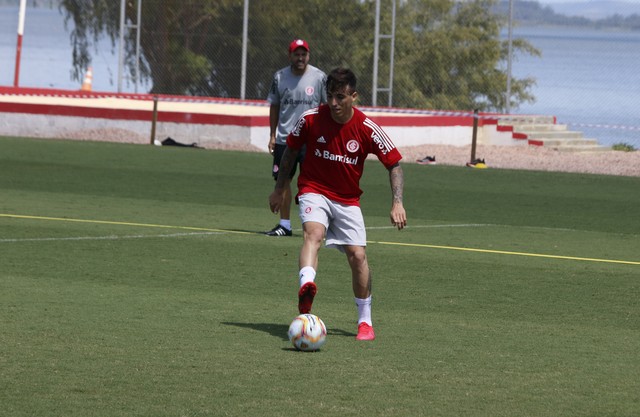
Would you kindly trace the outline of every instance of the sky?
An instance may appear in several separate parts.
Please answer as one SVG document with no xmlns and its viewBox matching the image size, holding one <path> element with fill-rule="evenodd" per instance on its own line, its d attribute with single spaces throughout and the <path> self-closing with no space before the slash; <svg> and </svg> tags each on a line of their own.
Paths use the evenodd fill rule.
<svg viewBox="0 0 640 417">
<path fill-rule="evenodd" d="M 574 3 L 589 2 L 593 0 L 536 0 L 540 3 L 543 4 L 547 4 L 552 5 L 550 4 L 567 3 Z M 603 3 L 610 2 L 616 2 L 627 3 L 640 4 L 640 0 L 594 0 L 592 1 L 605 2 Z"/>
</svg>

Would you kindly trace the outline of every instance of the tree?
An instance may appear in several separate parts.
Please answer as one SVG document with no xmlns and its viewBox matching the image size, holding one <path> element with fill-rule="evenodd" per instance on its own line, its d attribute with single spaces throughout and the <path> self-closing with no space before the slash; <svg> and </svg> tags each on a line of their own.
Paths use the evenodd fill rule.
<svg viewBox="0 0 640 417">
<path fill-rule="evenodd" d="M 222 30 L 241 27 L 241 18 L 229 19 L 237 15 L 243 4 L 233 0 L 198 0 L 194 1 L 172 0 L 142 0 L 142 22 L 140 30 L 142 61 L 140 67 L 143 78 L 153 80 L 151 93 L 186 94 L 197 92 L 206 81 L 212 84 L 212 89 L 223 95 L 216 78 L 220 65 L 215 66 L 210 58 L 215 58 L 220 48 L 239 46 L 241 29 L 228 34 Z M 66 14 L 66 18 L 74 23 L 71 39 L 73 50 L 74 77 L 78 79 L 91 60 L 90 46 L 106 33 L 114 46 L 119 36 L 121 3 L 114 0 L 62 0 L 61 8 Z M 135 66 L 136 48 L 136 33 L 128 29 L 125 33 L 125 61 L 132 77 Z M 127 25 L 135 25 L 137 21 L 137 0 L 126 0 L 125 19 Z M 216 48 L 210 48 L 209 40 L 217 37 L 226 42 L 215 42 Z M 226 25 L 215 24 L 226 18 Z"/>
<path fill-rule="evenodd" d="M 491 0 L 480 0 L 455 4 L 449 0 L 415 0 L 407 1 L 400 17 L 400 36 L 402 41 L 398 43 L 398 66 L 409 70 L 401 73 L 403 85 L 412 88 L 403 88 L 395 93 L 395 97 L 412 107 L 442 109 L 458 109 L 501 110 L 505 108 L 506 72 L 499 67 L 507 58 L 507 42 L 501 42 L 499 36 L 501 25 L 500 17 L 490 12 Z M 534 98 L 527 92 L 533 84 L 532 79 L 512 80 L 512 105 Z M 513 43 L 514 50 L 529 53 L 540 53 L 521 39 Z"/>
<path fill-rule="evenodd" d="M 393 106 L 439 109 L 464 109 L 499 110 L 505 107 L 506 74 L 503 68 L 506 57 L 506 45 L 498 37 L 505 20 L 490 12 L 494 0 L 471 0 L 460 2 L 449 0 L 402 0 L 397 3 Z M 152 81 L 151 93 L 229 97 L 240 97 L 243 0 L 142 0 L 141 28 L 142 76 Z M 357 74 L 361 104 L 371 104 L 375 0 L 251 0 L 250 6 L 246 90 L 246 98 L 265 99 L 273 72 L 287 64 L 287 44 L 297 37 L 305 38 L 311 45 L 311 63 L 327 71 L 339 65 L 348 66 Z M 119 36 L 120 2 L 113 0 L 62 0 L 61 8 L 74 24 L 71 40 L 73 48 L 74 75 L 79 80 L 91 59 L 91 46 L 102 36 L 110 36 L 114 46 Z M 529 92 L 533 79 L 512 80 L 512 105 L 533 99 Z M 132 72 L 135 64 L 135 32 L 129 30 L 125 36 L 127 68 Z M 126 19 L 129 24 L 137 22 L 137 0 L 126 0 Z M 516 39 L 514 49 L 521 53 L 538 53 L 528 43 Z M 381 58 L 379 73 L 384 83 L 389 70 L 388 63 Z M 390 31 L 390 15 L 382 13 L 381 32 Z M 381 44 L 381 57 L 388 57 L 389 44 Z M 391 0 L 380 0 L 387 5 Z"/>
</svg>

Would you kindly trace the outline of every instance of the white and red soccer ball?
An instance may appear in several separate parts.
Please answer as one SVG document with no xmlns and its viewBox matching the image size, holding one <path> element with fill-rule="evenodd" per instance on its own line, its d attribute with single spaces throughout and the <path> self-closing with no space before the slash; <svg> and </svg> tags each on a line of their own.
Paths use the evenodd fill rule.
<svg viewBox="0 0 640 417">
<path fill-rule="evenodd" d="M 325 344 L 327 332 L 326 327 L 320 318 L 312 314 L 301 314 L 296 317 L 289 326 L 288 335 L 290 341 L 297 350 L 306 351 L 316 351 Z"/>
</svg>

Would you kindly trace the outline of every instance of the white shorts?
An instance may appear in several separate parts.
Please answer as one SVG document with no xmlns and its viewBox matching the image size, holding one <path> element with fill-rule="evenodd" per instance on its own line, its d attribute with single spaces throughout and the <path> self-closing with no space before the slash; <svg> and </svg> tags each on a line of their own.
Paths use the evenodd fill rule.
<svg viewBox="0 0 640 417">
<path fill-rule="evenodd" d="M 359 206 L 346 205 L 330 200 L 322 195 L 311 193 L 306 193 L 298 197 L 300 218 L 302 223 L 310 221 L 321 223 L 326 227 L 326 237 L 325 246 L 332 247 L 342 250 L 342 246 L 346 245 L 355 246 L 366 246 L 366 231 L 362 212 Z"/>
</svg>

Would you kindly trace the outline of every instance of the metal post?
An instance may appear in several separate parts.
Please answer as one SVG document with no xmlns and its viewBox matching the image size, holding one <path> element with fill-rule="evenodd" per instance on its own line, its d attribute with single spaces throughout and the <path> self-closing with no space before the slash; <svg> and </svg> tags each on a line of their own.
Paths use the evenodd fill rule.
<svg viewBox="0 0 640 417">
<path fill-rule="evenodd" d="M 380 34 L 380 0 L 376 0 L 375 32 L 374 41 L 374 56 L 373 71 L 372 102 L 373 107 L 377 105 L 377 92 L 388 92 L 388 100 L 387 105 L 392 106 L 392 97 L 394 70 L 395 33 L 396 0 L 391 0 L 392 9 L 391 24 L 391 34 Z M 378 87 L 378 72 L 380 41 L 380 39 L 389 39 L 390 41 L 388 87 Z"/>
<path fill-rule="evenodd" d="M 471 154 L 471 158 L 470 162 L 472 163 L 475 161 L 476 157 L 476 145 L 477 139 L 478 119 L 478 109 L 474 110 L 474 114 L 472 140 Z"/>
<path fill-rule="evenodd" d="M 24 25 L 26 10 L 26 0 L 20 0 L 19 17 L 17 32 L 17 37 L 16 56 L 14 78 L 14 87 L 18 87 L 19 83 L 20 65 L 21 59 L 22 41 L 24 29 Z"/>
<path fill-rule="evenodd" d="M 126 8 L 125 0 L 121 0 L 120 20 L 119 43 L 118 68 L 117 93 L 122 93 L 123 68 L 124 62 L 124 41 L 125 19 L 125 6 Z"/>
<path fill-rule="evenodd" d="M 372 107 L 377 105 L 378 74 L 379 49 L 380 27 L 380 0 L 376 0 L 375 23 L 374 48 L 372 86 Z"/>
<path fill-rule="evenodd" d="M 512 38 L 513 16 L 513 0 L 509 0 L 509 7 L 508 30 L 508 50 L 507 73 L 506 98 L 505 109 L 506 113 L 510 115 L 511 109 L 510 103 L 511 99 L 511 88 L 512 66 Z"/>
<path fill-rule="evenodd" d="M 134 85 L 134 91 L 138 93 L 138 86 L 140 79 L 140 51 L 142 0 L 137 0 L 137 9 L 136 24 L 126 24 L 126 0 L 121 0 L 120 20 L 119 41 L 118 70 L 118 79 L 117 83 L 118 87 L 118 93 L 122 92 L 123 86 L 123 81 L 125 77 L 124 72 L 125 38 L 125 31 L 131 29 L 136 29 L 136 47 L 133 79 Z"/>
<path fill-rule="evenodd" d="M 388 106 L 391 107 L 392 105 L 393 85 L 394 71 L 394 61 L 395 39 L 395 29 L 396 7 L 396 0 L 392 0 L 392 29 L 390 37 L 390 62 L 389 79 Z"/>
<path fill-rule="evenodd" d="M 138 94 L 138 84 L 140 80 L 140 49 L 141 27 L 141 20 L 142 4 L 142 0 L 138 0 L 137 15 L 137 23 L 136 27 L 137 31 L 136 36 L 136 54 L 135 69 L 134 92 Z"/>
<path fill-rule="evenodd" d="M 152 122 L 151 131 L 150 144 L 154 146 L 156 134 L 156 128 L 158 112 L 158 97 L 154 95 L 153 100 L 153 105 Z"/>
<path fill-rule="evenodd" d="M 242 47 L 241 82 L 240 91 L 240 98 L 244 100 L 245 99 L 246 81 L 247 52 L 248 36 L 248 20 L 249 0 L 244 0 L 243 23 Z"/>
</svg>

